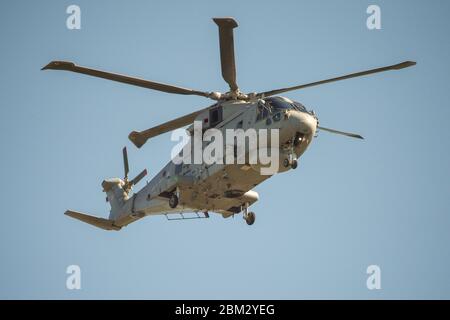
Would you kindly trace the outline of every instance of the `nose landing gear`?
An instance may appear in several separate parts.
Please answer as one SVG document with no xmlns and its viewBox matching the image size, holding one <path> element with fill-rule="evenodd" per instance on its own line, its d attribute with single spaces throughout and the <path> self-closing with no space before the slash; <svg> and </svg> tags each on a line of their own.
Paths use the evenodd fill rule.
<svg viewBox="0 0 450 320">
<path fill-rule="evenodd" d="M 297 159 L 293 159 L 291 162 L 291 167 L 292 169 L 296 169 L 298 165 L 298 163 Z"/>
<path fill-rule="evenodd" d="M 304 134 L 297 132 L 295 136 L 291 139 L 290 139 L 288 143 L 285 147 L 285 150 L 288 154 L 288 158 L 284 159 L 283 161 L 283 165 L 285 168 L 292 167 L 290 168 L 295 169 L 298 167 L 298 163 L 297 156 L 294 151 L 296 147 L 298 147 L 304 140 Z"/>
<path fill-rule="evenodd" d="M 290 155 L 289 158 L 284 159 L 283 164 L 284 167 L 288 168 L 289 166 L 293 169 L 296 169 L 298 165 L 298 160 L 293 157 L 293 155 Z"/>
</svg>

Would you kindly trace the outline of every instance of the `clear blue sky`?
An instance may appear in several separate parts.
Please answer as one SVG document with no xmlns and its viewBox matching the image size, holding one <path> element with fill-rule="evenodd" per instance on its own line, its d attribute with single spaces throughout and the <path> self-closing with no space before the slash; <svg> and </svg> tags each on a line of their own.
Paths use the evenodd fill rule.
<svg viewBox="0 0 450 320">
<path fill-rule="evenodd" d="M 0 249 L 1 258 L 0 298 L 195 298 L 364 298 L 450 298 L 449 191 L 450 86 L 449 1 L 83 1 L 7 1 L 0 12 L 1 57 L 0 62 L 1 198 Z M 39 71 L 42 66 L 54 59 L 75 61 L 80 64 L 202 90 L 226 91 L 220 72 L 217 26 L 210 19 L 216 16 L 234 16 L 239 23 L 235 36 L 238 83 L 244 92 L 267 90 L 410 60 L 419 62 L 415 68 L 335 83 L 285 94 L 315 110 L 324 126 L 361 133 L 367 138 L 363 142 L 321 132 L 301 159 L 298 170 L 276 176 L 256 188 L 261 200 L 252 207 L 258 216 L 255 225 L 249 228 L 239 216 L 226 220 L 215 214 L 208 220 L 169 222 L 163 217 L 146 218 L 116 233 L 98 230 L 62 215 L 69 208 L 107 217 L 109 208 L 100 184 L 105 177 L 122 176 L 121 147 L 128 146 L 131 169 L 135 173 L 146 167 L 152 176 L 170 159 L 170 134 L 159 136 L 138 150 L 126 138 L 131 129 L 141 130 L 208 105 L 211 101 L 198 97 L 176 96 L 65 72 Z M 369 31 L 366 27 L 366 7 L 375 2 L 382 9 L 382 31 Z M 382 267 L 382 290 L 370 292 L 366 287 L 366 267 L 374 263 Z M 82 271 L 82 290 L 70 291 L 65 288 L 67 265 L 78 264 Z M 82 9 L 82 30 L 71 31 L 66 28 L 66 7 L 77 3 Z"/>
</svg>

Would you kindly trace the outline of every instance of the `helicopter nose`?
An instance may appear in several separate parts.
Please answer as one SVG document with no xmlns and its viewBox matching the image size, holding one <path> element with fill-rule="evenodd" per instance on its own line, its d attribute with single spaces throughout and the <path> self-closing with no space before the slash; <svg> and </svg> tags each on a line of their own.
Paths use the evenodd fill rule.
<svg viewBox="0 0 450 320">
<path fill-rule="evenodd" d="M 301 133 L 307 136 L 313 136 L 315 133 L 317 126 L 317 119 L 313 116 L 305 112 L 295 111 L 291 113 L 290 119 L 291 121 L 295 127 L 296 131 Z"/>
</svg>

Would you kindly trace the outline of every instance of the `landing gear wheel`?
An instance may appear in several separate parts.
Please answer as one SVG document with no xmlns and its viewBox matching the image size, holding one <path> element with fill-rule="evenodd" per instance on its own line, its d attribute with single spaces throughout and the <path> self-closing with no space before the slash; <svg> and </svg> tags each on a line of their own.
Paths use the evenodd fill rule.
<svg viewBox="0 0 450 320">
<path fill-rule="evenodd" d="M 293 159 L 291 165 L 291 167 L 292 169 L 296 169 L 298 165 L 298 161 L 295 159 Z"/>
<path fill-rule="evenodd" d="M 255 221 L 255 219 L 256 217 L 254 212 L 249 212 L 245 218 L 246 223 L 249 225 L 253 225 Z"/>
<path fill-rule="evenodd" d="M 283 166 L 287 168 L 288 166 L 289 168 L 290 163 L 289 159 L 284 159 L 283 164 Z"/>
<path fill-rule="evenodd" d="M 179 200 L 177 195 L 176 194 L 172 194 L 169 200 L 169 206 L 172 208 L 176 208 L 178 204 Z"/>
</svg>

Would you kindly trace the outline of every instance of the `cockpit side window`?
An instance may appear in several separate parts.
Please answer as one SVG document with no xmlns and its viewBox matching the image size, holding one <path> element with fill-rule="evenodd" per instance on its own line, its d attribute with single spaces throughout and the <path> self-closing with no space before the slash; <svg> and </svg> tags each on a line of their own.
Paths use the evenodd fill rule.
<svg viewBox="0 0 450 320">
<path fill-rule="evenodd" d="M 296 109 L 303 112 L 307 112 L 307 110 L 304 105 L 298 102 L 294 101 L 294 105 Z"/>
<path fill-rule="evenodd" d="M 257 108 L 257 114 L 256 121 L 258 121 L 262 119 L 262 112 L 263 108 L 264 108 L 262 104 L 258 103 Z"/>
<path fill-rule="evenodd" d="M 267 118 L 271 112 L 271 111 L 270 107 L 262 102 L 259 102 L 257 108 L 257 116 L 256 121 L 262 120 Z"/>
</svg>

